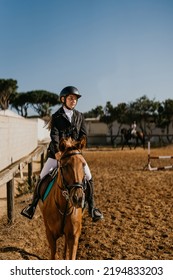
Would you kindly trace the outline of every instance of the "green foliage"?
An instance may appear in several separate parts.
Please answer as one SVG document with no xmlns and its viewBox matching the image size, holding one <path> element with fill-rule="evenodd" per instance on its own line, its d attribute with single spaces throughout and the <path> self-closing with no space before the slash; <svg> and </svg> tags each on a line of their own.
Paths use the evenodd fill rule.
<svg viewBox="0 0 173 280">
<path fill-rule="evenodd" d="M 169 133 L 169 126 L 171 122 L 173 115 L 173 100 L 169 99 L 168 99 L 161 103 L 158 109 L 158 115 L 157 122 L 157 126 L 164 129 L 166 128 L 167 129 L 167 133 Z"/>
<path fill-rule="evenodd" d="M 30 107 L 34 109 L 40 117 L 49 116 L 50 116 L 51 112 L 51 107 L 56 105 L 60 103 L 59 101 L 59 97 L 57 94 L 53 93 L 43 90 L 34 90 L 36 91 L 32 91 L 24 93 L 18 93 L 12 101 L 11 103 L 13 108 L 14 107 L 17 110 L 19 114 L 25 117 L 27 117 L 28 113 L 28 108 Z"/>
<path fill-rule="evenodd" d="M 104 111 L 102 106 L 98 106 L 94 109 L 92 109 L 92 110 L 85 113 L 84 114 L 85 118 L 95 118 L 100 117 L 104 115 Z"/>
<path fill-rule="evenodd" d="M 50 116 L 51 112 L 51 107 L 61 103 L 59 101 L 59 97 L 57 94 L 53 93 L 43 90 L 35 90 L 37 91 L 32 91 L 27 93 L 30 99 L 30 103 L 31 103 L 34 109 L 38 114 L 40 117 L 49 116 Z"/>
<path fill-rule="evenodd" d="M 4 110 L 8 109 L 10 101 L 10 99 L 14 98 L 16 91 L 18 87 L 17 85 L 17 81 L 12 79 L 0 79 L 0 107 L 3 111 Z"/>
<path fill-rule="evenodd" d="M 26 93 L 17 93 L 13 99 L 12 99 L 10 103 L 14 109 L 15 108 L 17 110 L 18 114 L 24 117 L 27 117 L 27 112 L 30 105 L 30 101 L 28 97 L 28 94 Z"/>
</svg>

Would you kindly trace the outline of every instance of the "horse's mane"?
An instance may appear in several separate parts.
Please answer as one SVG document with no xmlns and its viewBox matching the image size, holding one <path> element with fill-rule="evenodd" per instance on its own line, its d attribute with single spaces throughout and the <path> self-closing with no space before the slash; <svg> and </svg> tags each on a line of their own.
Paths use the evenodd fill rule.
<svg viewBox="0 0 173 280">
<path fill-rule="evenodd" d="M 82 150 L 82 149 L 84 146 L 83 140 L 77 141 L 73 139 L 70 137 L 68 138 L 61 139 L 59 147 L 60 147 L 60 151 L 64 154 L 65 154 L 71 151 L 76 150 Z"/>
<path fill-rule="evenodd" d="M 64 152 L 66 153 L 67 152 L 72 151 L 77 149 L 78 148 L 74 145 L 70 147 L 67 147 Z"/>
</svg>

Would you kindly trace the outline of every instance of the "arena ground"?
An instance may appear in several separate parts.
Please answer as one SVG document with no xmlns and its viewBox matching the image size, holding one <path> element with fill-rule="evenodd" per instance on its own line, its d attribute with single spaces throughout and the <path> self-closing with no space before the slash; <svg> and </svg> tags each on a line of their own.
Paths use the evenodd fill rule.
<svg viewBox="0 0 173 280">
<path fill-rule="evenodd" d="M 83 219 L 83 226 L 77 255 L 77 259 L 82 260 L 173 260 L 173 223 L 172 219 L 173 211 L 173 170 L 161 171 L 153 171 L 143 170 L 147 162 L 147 151 L 140 148 L 133 150 L 126 148 L 122 151 L 120 149 L 108 150 L 101 150 L 84 151 L 84 155 L 90 166 L 95 182 L 95 194 L 96 206 L 102 210 L 104 215 L 104 219 L 96 223 L 92 222 L 86 210 Z M 45 234 L 45 231 L 41 214 L 38 208 L 33 219 L 29 220 L 20 215 L 21 209 L 31 200 L 31 194 L 26 194 L 15 198 L 15 222 L 12 226 L 7 225 L 7 218 L 4 212 L 0 219 L 0 260 L 28 260 L 49 259 L 49 249 Z M 159 148 L 151 150 L 153 155 L 173 155 L 173 146 L 164 148 Z M 61 259 L 63 250 L 63 237 L 58 242 L 58 246 L 57 259 Z M 160 160 L 162 165 L 167 165 L 167 160 Z M 158 165 L 160 161 L 153 161 L 153 165 Z"/>
</svg>

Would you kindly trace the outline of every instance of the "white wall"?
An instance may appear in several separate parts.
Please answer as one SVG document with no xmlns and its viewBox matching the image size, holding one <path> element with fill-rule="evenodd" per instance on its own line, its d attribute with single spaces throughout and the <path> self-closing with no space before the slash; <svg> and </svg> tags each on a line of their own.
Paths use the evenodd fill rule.
<svg viewBox="0 0 173 280">
<path fill-rule="evenodd" d="M 50 132 L 47 128 L 45 121 L 39 118 L 33 118 L 32 120 L 36 122 L 37 124 L 37 135 L 39 136 L 37 136 L 39 141 L 50 141 Z"/>
<path fill-rule="evenodd" d="M 108 132 L 108 128 L 106 124 L 98 121 L 97 122 L 93 121 L 86 121 L 86 127 L 88 136 L 95 135 L 93 136 L 98 135 L 106 135 Z"/>
<path fill-rule="evenodd" d="M 27 119 L 19 117 L 8 116 L 4 115 L 0 115 L 0 170 L 4 169 L 6 167 L 17 160 L 18 160 L 24 156 L 28 155 L 31 152 L 36 148 L 38 143 L 37 134 L 38 134 L 37 129 L 37 122 Z"/>
</svg>

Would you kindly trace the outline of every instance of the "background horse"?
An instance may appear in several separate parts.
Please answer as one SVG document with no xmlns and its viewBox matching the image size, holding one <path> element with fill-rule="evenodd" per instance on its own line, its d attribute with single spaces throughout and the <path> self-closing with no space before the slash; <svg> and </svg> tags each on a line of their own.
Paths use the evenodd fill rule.
<svg viewBox="0 0 173 280">
<path fill-rule="evenodd" d="M 139 145 L 139 141 L 140 141 L 144 149 L 145 149 L 145 137 L 144 133 L 140 131 L 136 131 L 136 134 L 132 134 L 131 131 L 131 129 L 122 128 L 121 131 L 121 135 L 123 136 L 122 149 L 122 151 L 125 145 L 129 146 L 130 150 L 131 149 L 131 145 L 130 141 L 131 139 L 135 139 L 135 144 L 134 149 Z"/>
<path fill-rule="evenodd" d="M 76 259 L 76 255 L 78 246 L 79 238 L 81 233 L 82 223 L 82 217 L 84 205 L 84 199 L 85 177 L 84 170 L 85 160 L 82 155 L 81 150 L 86 146 L 86 141 L 84 138 L 80 141 L 75 141 L 70 138 L 66 139 L 61 139 L 59 147 L 62 153 L 60 161 L 60 165 L 57 176 L 50 192 L 46 199 L 42 203 L 40 200 L 40 208 L 42 212 L 44 220 L 46 231 L 46 235 L 50 246 L 51 254 L 51 259 L 55 259 L 56 251 L 56 241 L 59 237 L 63 235 L 65 236 L 64 256 L 65 259 Z"/>
</svg>

